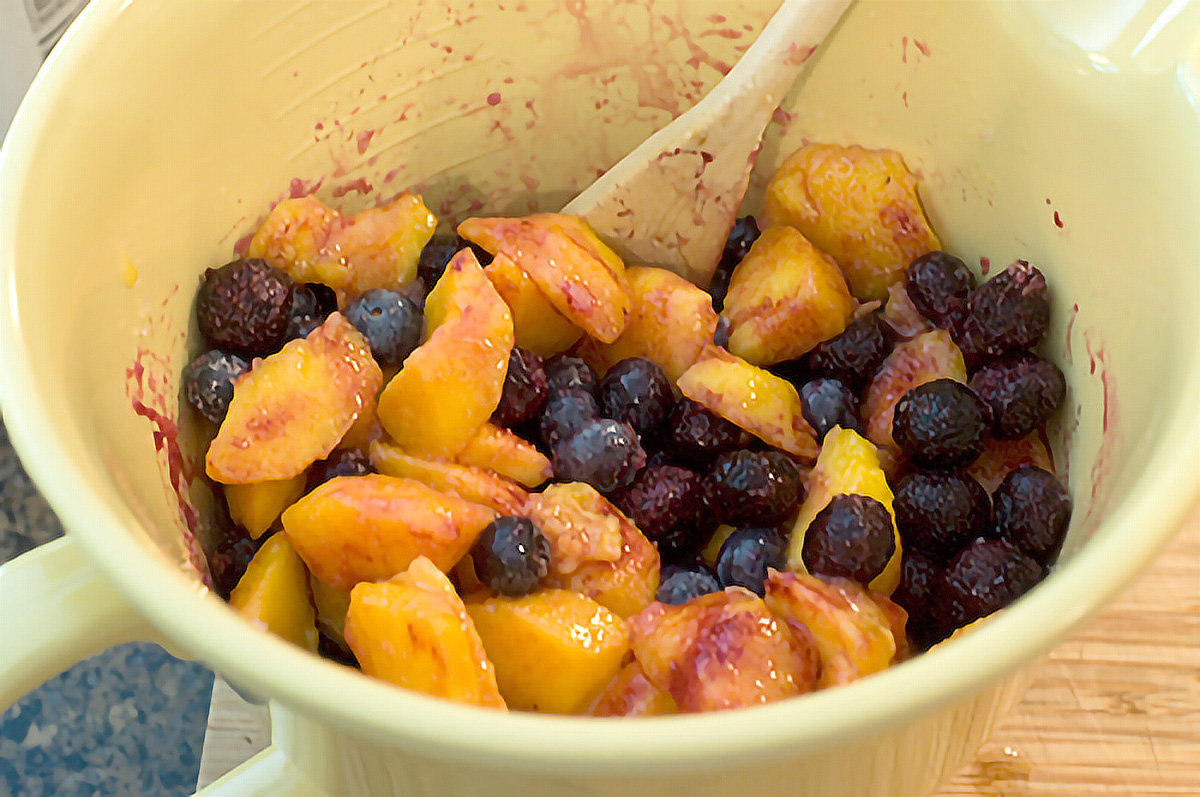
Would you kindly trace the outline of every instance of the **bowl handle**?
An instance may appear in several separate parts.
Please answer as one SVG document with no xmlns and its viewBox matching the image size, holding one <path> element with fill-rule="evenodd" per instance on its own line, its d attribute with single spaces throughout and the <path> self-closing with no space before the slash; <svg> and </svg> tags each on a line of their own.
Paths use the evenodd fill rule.
<svg viewBox="0 0 1200 797">
<path fill-rule="evenodd" d="M 88 560 L 69 537 L 63 537 L 0 565 L 0 712 L 44 681 L 86 657 L 119 643 L 131 641 L 155 641 L 158 635 L 134 608 Z"/>
<path fill-rule="evenodd" d="M 297 768 L 281 748 L 271 745 L 196 793 L 195 797 L 330 797 L 329 793 L 320 788 Z"/>
</svg>

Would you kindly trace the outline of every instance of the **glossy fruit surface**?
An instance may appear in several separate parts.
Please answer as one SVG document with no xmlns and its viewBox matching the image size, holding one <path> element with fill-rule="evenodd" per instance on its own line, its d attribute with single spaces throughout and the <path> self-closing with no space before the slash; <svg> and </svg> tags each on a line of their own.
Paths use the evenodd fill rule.
<svg viewBox="0 0 1200 797">
<path fill-rule="evenodd" d="M 603 418 L 590 421 L 574 434 L 561 440 L 553 449 L 554 472 L 558 479 L 585 482 L 603 493 L 611 493 L 629 485 L 638 471 L 645 465 L 646 455 L 638 440 L 638 435 L 630 425 Z"/>
<path fill-rule="evenodd" d="M 878 315 L 874 313 L 865 313 L 849 323 L 841 334 L 817 344 L 807 355 L 804 361 L 809 371 L 815 375 L 824 376 L 840 379 L 853 389 L 859 389 L 870 380 L 876 368 L 882 363 L 889 353 L 889 345 Z"/>
<path fill-rule="evenodd" d="M 921 256 L 912 261 L 905 272 L 905 287 L 909 298 L 918 312 L 936 326 L 948 330 L 960 320 L 965 311 L 967 300 L 977 281 L 962 260 L 939 249 Z"/>
<path fill-rule="evenodd" d="M 969 388 L 954 379 L 943 378 L 914 387 L 896 403 L 891 434 L 902 451 L 918 468 L 953 469 L 969 466 L 982 452 L 986 427 L 983 406 Z"/>
<path fill-rule="evenodd" d="M 643 356 L 624 360 L 616 364 L 605 374 L 598 387 L 600 408 L 603 416 L 630 425 L 640 435 L 648 435 L 654 432 L 671 411 L 675 400 L 671 384 L 662 368 Z"/>
<path fill-rule="evenodd" d="M 965 350 L 977 356 L 995 356 L 1008 352 L 1031 348 L 1042 340 L 1049 324 L 1050 310 L 1047 285 L 1044 276 L 1037 268 L 1024 261 L 1017 261 L 975 289 L 968 299 L 964 317 L 958 327 L 956 337 Z"/>
<path fill-rule="evenodd" d="M 504 427 L 512 428 L 535 418 L 543 408 L 547 393 L 547 382 L 542 358 L 532 352 L 514 346 L 510 354 L 507 370 L 500 400 L 491 418 L 492 422 Z"/>
<path fill-rule="evenodd" d="M 897 525 L 905 545 L 919 551 L 933 560 L 945 563 L 970 541 L 990 531 L 991 505 L 987 491 L 972 477 L 963 472 L 918 471 L 904 476 L 897 485 L 894 500 Z"/>
<path fill-rule="evenodd" d="M 185 401 L 211 421 L 218 424 L 224 419 L 234 394 L 234 384 L 238 378 L 250 370 L 250 365 L 240 357 L 217 350 L 210 350 L 200 355 L 185 367 L 181 376 L 182 389 Z"/>
<path fill-rule="evenodd" d="M 934 588 L 931 601 L 932 613 L 939 626 L 939 632 L 944 635 L 977 619 L 1007 606 L 1038 583 L 1042 577 L 1042 568 L 1033 560 L 1003 540 L 979 538 L 965 547 L 950 563 Z"/>
<path fill-rule="evenodd" d="M 345 308 L 345 317 L 367 340 L 376 359 L 382 366 L 399 367 L 420 341 L 423 328 L 423 318 L 421 312 L 413 302 L 402 294 L 384 289 L 372 289 L 361 294 Z"/>
<path fill-rule="evenodd" d="M 598 417 L 599 411 L 596 400 L 590 392 L 580 389 L 553 391 L 544 405 L 539 426 L 542 441 L 548 450 L 553 451 L 560 441 L 571 437 L 589 423 Z"/>
<path fill-rule="evenodd" d="M 1070 498 L 1066 490 L 1054 475 L 1048 471 L 1034 466 L 1024 466 L 1009 473 L 993 493 L 993 513 L 995 534 L 1043 565 L 1053 562 L 1061 548 L 1069 525 L 1072 509 Z"/>
<path fill-rule="evenodd" d="M 676 403 L 662 431 L 661 446 L 674 457 L 699 469 L 707 470 L 717 456 L 728 451 L 748 446 L 752 440 L 750 434 L 689 398 L 682 397 Z"/>
<path fill-rule="evenodd" d="M 781 452 L 758 452 L 744 449 L 721 455 L 705 479 L 709 504 L 719 522 L 739 526 L 755 525 L 772 526 L 786 520 L 794 512 L 802 497 L 802 488 L 799 472 L 791 459 Z"/>
<path fill-rule="evenodd" d="M 497 594 L 512 597 L 526 595 L 536 590 L 549 571 L 550 554 L 549 543 L 541 532 L 528 518 L 505 516 L 496 519 L 483 530 L 470 552 L 476 572 L 483 584 Z"/>
<path fill-rule="evenodd" d="M 1053 363 L 1031 354 L 1021 354 L 986 363 L 972 375 L 969 385 L 987 408 L 991 430 L 994 437 L 1003 440 L 1015 440 L 1040 428 L 1061 404 L 1066 392 L 1066 380 L 1061 370 Z"/>
<path fill-rule="evenodd" d="M 858 430 L 859 426 L 857 397 L 844 383 L 837 379 L 820 377 L 807 382 L 800 386 L 799 392 L 801 403 L 801 408 L 805 418 L 816 434 L 818 440 L 823 441 L 827 433 L 835 427 Z"/>
<path fill-rule="evenodd" d="M 249 357 L 264 356 L 277 350 L 284 341 L 293 302 L 293 283 L 287 274 L 260 259 L 239 259 L 205 272 L 195 300 L 195 313 L 200 332 L 211 347 Z"/>
<path fill-rule="evenodd" d="M 723 587 L 743 587 L 761 596 L 764 592 L 764 585 L 770 569 L 782 569 L 786 558 L 786 542 L 778 531 L 768 528 L 741 528 L 730 534 L 721 547 L 716 560 L 715 571 Z"/>
<path fill-rule="evenodd" d="M 705 594 L 720 591 L 723 587 L 715 572 L 704 563 L 696 562 L 685 565 L 663 567 L 660 584 L 655 599 L 661 603 L 679 605 Z"/>
<path fill-rule="evenodd" d="M 863 494 L 842 494 L 834 496 L 816 516 L 808 527 L 805 535 L 802 556 L 809 572 L 823 576 L 849 578 L 865 586 L 878 576 L 891 559 L 896 550 L 891 516 L 886 507 L 877 500 Z"/>
</svg>

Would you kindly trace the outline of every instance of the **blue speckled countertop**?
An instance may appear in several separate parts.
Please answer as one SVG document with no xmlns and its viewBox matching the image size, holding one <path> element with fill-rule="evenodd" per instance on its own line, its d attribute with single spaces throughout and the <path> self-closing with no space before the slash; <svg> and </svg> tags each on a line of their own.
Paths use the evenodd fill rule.
<svg viewBox="0 0 1200 797">
<path fill-rule="evenodd" d="M 0 797 L 131 797 L 192 794 L 195 788 L 214 675 L 202 665 L 176 660 L 154 644 L 133 643 L 114 648 L 84 661 L 42 686 L 0 715 Z M 0 424 L 0 564 L 63 533 L 57 518 L 30 482 L 11 447 L 6 430 Z"/>
</svg>

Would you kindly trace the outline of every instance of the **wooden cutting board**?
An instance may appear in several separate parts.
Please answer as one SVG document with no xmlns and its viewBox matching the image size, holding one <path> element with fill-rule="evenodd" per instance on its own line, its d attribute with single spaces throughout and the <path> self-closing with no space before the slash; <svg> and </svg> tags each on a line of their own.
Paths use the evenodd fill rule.
<svg viewBox="0 0 1200 797">
<path fill-rule="evenodd" d="M 936 797 L 1054 797 L 1092 795 L 1200 795 L 1200 509 L 1151 569 L 1103 614 L 1073 638 L 1057 647 L 1038 671 L 1025 699 L 965 768 L 938 793 Z M 200 769 L 199 785 L 205 785 L 269 744 L 267 710 L 244 703 L 220 679 L 216 681 Z"/>
</svg>

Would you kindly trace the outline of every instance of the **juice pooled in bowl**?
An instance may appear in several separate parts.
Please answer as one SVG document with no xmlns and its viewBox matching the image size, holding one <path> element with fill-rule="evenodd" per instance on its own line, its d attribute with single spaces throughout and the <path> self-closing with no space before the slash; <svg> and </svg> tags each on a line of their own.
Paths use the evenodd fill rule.
<svg viewBox="0 0 1200 797">
<path fill-rule="evenodd" d="M 478 705 L 554 713 L 629 716 L 737 708 L 846 683 L 884 669 L 1007 605 L 1041 581 L 1062 545 L 1071 510 L 1043 437 L 1067 387 L 1060 369 L 1035 353 L 1049 322 L 1048 286 L 1036 267 L 1020 260 L 983 283 L 941 246 L 918 201 L 916 181 L 896 152 L 811 143 L 795 153 L 772 176 L 760 214 L 737 221 L 712 284 L 702 289 L 663 269 L 627 266 L 580 219 L 560 214 L 466 219 L 453 235 L 434 236 L 436 221 L 418 196 L 405 193 L 386 206 L 346 217 L 308 196 L 275 206 L 240 259 L 206 272 L 195 304 L 206 349 L 183 373 L 185 399 L 214 429 L 205 463 L 233 522 L 208 558 L 214 585 L 244 615 L 285 639 L 403 687 Z"/>
</svg>

